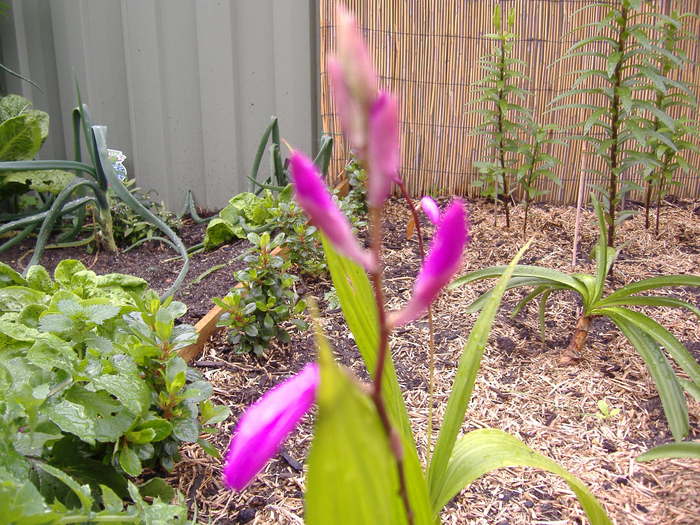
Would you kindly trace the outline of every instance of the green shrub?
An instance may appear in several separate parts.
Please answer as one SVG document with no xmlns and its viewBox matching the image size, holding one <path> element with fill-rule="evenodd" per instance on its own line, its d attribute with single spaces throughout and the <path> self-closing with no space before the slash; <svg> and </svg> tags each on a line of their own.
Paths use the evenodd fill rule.
<svg viewBox="0 0 700 525">
<path fill-rule="evenodd" d="M 128 481 L 142 474 L 144 467 L 171 469 L 177 460 L 179 446 L 186 442 L 199 442 L 208 453 L 217 454 L 211 445 L 198 437 L 209 428 L 205 426 L 226 419 L 229 409 L 211 404 L 212 386 L 178 356 L 178 350 L 196 340 L 196 333 L 190 325 L 175 325 L 175 320 L 185 313 L 186 306 L 169 298 L 162 303 L 144 280 L 124 274 L 97 275 L 75 260 L 64 260 L 56 267 L 53 279 L 42 266 L 31 266 L 25 279 L 8 266 L 0 263 L 0 345 L 3 357 L 0 367 L 0 420 L 6 432 L 0 439 L 0 449 L 5 451 L 6 465 L 0 459 L 0 476 L 18 490 L 60 501 L 61 511 L 80 507 L 84 511 L 88 494 L 111 512 L 116 510 L 112 493 L 121 498 L 132 498 L 137 507 L 126 512 L 143 512 L 143 503 L 135 499 Z M 59 491 L 55 477 L 63 482 Z"/>
<path fill-rule="evenodd" d="M 244 260 L 248 265 L 247 269 L 236 272 L 235 276 L 241 285 L 232 289 L 228 295 L 222 298 L 215 298 L 213 302 L 225 310 L 217 325 L 229 328 L 228 340 L 241 353 L 252 352 L 260 356 L 274 338 L 282 342 L 287 342 L 291 339 L 283 324 L 289 320 L 300 328 L 305 326 L 304 321 L 294 318 L 304 310 L 306 304 L 299 299 L 293 285 L 298 278 L 287 273 L 291 263 L 284 257 L 270 253 L 276 248 L 284 246 L 285 238 L 283 233 L 278 234 L 271 242 L 269 233 L 266 232 L 259 236 L 254 233 L 249 234 L 248 239 L 256 248 L 256 253 L 247 256 Z"/>
</svg>

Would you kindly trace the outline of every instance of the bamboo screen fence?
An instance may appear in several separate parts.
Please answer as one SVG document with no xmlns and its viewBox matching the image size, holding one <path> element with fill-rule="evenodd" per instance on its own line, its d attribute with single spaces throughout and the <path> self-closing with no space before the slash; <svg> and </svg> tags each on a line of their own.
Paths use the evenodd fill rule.
<svg viewBox="0 0 700 525">
<path fill-rule="evenodd" d="M 479 96 L 473 86 L 484 74 L 479 67 L 479 58 L 489 52 L 493 43 L 481 36 L 492 31 L 491 20 L 496 0 L 345 0 L 345 4 L 356 16 L 380 77 L 380 85 L 399 96 L 402 134 L 402 173 L 412 194 L 454 194 L 473 196 L 479 191 L 471 185 L 480 176 L 471 163 L 486 159 L 489 154 L 484 148 L 485 138 L 471 134 L 481 118 L 468 103 Z M 590 62 L 590 57 L 579 57 L 555 62 L 576 41 L 594 33 L 585 29 L 571 35 L 571 28 L 601 19 L 601 8 L 591 8 L 571 17 L 575 10 L 588 4 L 590 0 L 500 0 L 503 9 L 516 8 L 515 32 L 519 37 L 514 47 L 514 56 L 529 63 L 522 71 L 530 78 L 522 84 L 533 94 L 524 104 L 532 108 L 541 122 L 566 126 L 585 120 L 587 111 L 577 109 L 546 113 L 550 99 L 570 88 L 575 78 L 573 71 L 601 66 Z M 325 68 L 326 56 L 333 51 L 335 40 L 334 21 L 336 0 L 320 0 L 321 109 L 323 129 L 337 139 L 330 173 L 339 178 L 348 154 L 334 108 Z M 583 141 L 569 141 L 566 146 L 553 146 L 549 152 L 563 161 L 556 170 L 563 183 L 560 188 L 546 179 L 539 184 L 552 192 L 540 200 L 570 203 L 576 201 L 581 166 L 603 170 L 601 159 L 585 154 Z M 685 43 L 685 49 L 693 63 L 682 72 L 683 79 L 692 83 L 697 92 L 700 83 L 700 21 L 692 20 L 687 28 L 699 37 Z M 700 176 L 693 172 L 677 176 L 681 183 L 670 191 L 677 196 L 689 198 L 700 197 Z M 683 10 L 700 14 L 700 0 L 684 0 L 676 3 Z M 686 158 L 694 168 L 700 168 L 700 155 L 692 154 Z M 587 173 L 587 184 L 600 184 L 600 177 Z M 624 178 L 639 181 L 640 173 L 627 173 Z M 564 103 L 591 102 L 581 98 L 571 97 Z M 594 78 L 579 87 L 596 87 Z M 630 198 L 638 200 L 643 196 L 635 191 Z"/>
</svg>

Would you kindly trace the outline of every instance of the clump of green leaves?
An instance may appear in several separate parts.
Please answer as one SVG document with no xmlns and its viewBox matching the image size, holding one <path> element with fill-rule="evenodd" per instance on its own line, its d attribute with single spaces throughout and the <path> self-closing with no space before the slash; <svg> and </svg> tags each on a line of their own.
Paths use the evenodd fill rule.
<svg viewBox="0 0 700 525">
<path fill-rule="evenodd" d="M 594 195 L 591 195 L 598 218 L 600 233 L 595 250 L 597 266 L 595 275 L 577 273 L 569 274 L 536 266 L 516 265 L 507 288 L 526 287 L 533 288 L 516 306 L 512 315 L 516 315 L 530 302 L 539 298 L 539 317 L 541 333 L 544 340 L 546 303 L 552 293 L 574 291 L 581 299 L 583 310 L 569 345 L 563 355 L 562 364 L 578 359 L 594 320 L 605 316 L 617 326 L 642 357 L 656 384 L 671 431 L 676 440 L 682 440 L 688 433 L 688 413 L 683 389 L 696 397 L 700 391 L 700 365 L 681 342 L 663 326 L 644 314 L 630 308 L 636 306 L 685 308 L 700 319 L 700 309 L 691 304 L 667 295 L 637 295 L 642 292 L 668 287 L 686 286 L 700 288 L 700 276 L 684 275 L 670 275 L 654 277 L 631 283 L 610 293 L 605 293 L 606 279 L 618 254 L 618 249 L 608 247 L 604 212 Z M 502 275 L 505 266 L 495 266 L 472 272 L 456 280 L 452 287 Z M 470 305 L 467 311 L 481 310 L 495 291 L 491 290 L 482 295 Z M 688 376 L 689 380 L 678 377 L 666 356 L 671 357 Z"/>
<path fill-rule="evenodd" d="M 650 228 L 650 210 L 652 199 L 656 202 L 655 234 L 659 235 L 660 209 L 662 200 L 668 193 L 670 186 L 679 184 L 676 175 L 679 171 L 690 172 L 692 169 L 682 154 L 689 152 L 698 152 L 697 146 L 691 142 L 691 138 L 700 136 L 700 131 L 693 119 L 687 115 L 678 115 L 683 110 L 697 111 L 698 103 L 691 84 L 679 78 L 670 78 L 671 75 L 685 67 L 691 62 L 682 47 L 683 42 L 695 38 L 694 34 L 684 29 L 684 24 L 688 18 L 699 16 L 694 13 L 682 13 L 674 9 L 669 15 L 658 18 L 656 26 L 659 35 L 657 41 L 650 46 L 654 56 L 647 57 L 647 62 L 641 70 L 652 82 L 651 86 L 655 95 L 654 106 L 657 112 L 653 119 L 647 119 L 643 134 L 639 132 L 640 142 L 645 141 L 650 150 L 646 157 L 645 228 Z M 660 117 L 667 113 L 676 117 L 672 122 Z"/>
<path fill-rule="evenodd" d="M 31 160 L 38 154 L 49 133 L 49 115 L 44 111 L 33 109 L 32 104 L 28 99 L 14 94 L 0 98 L 0 162 Z M 72 173 L 60 170 L 37 170 L 29 171 L 4 172 L 0 178 L 0 211 L 12 214 L 34 209 L 41 209 L 75 177 Z"/>
<path fill-rule="evenodd" d="M 641 189 L 638 184 L 623 178 L 632 168 L 641 165 L 643 169 L 652 169 L 654 164 L 650 156 L 637 154 L 646 144 L 650 132 L 660 140 L 659 130 L 644 128 L 650 116 L 668 128 L 669 133 L 676 133 L 676 125 L 665 109 L 648 100 L 647 93 L 655 91 L 654 85 L 660 83 L 665 90 L 666 80 L 646 65 L 656 60 L 659 52 L 668 56 L 669 52 L 651 44 L 654 39 L 652 32 L 658 29 L 640 20 L 642 0 L 623 0 L 613 3 L 594 3 L 579 10 L 604 7 L 604 16 L 600 21 L 575 28 L 573 32 L 592 27 L 598 31 L 595 35 L 581 40 L 572 46 L 562 58 L 588 57 L 595 66 L 571 72 L 576 78 L 572 88 L 554 99 L 552 104 L 569 97 L 583 97 L 585 102 L 559 105 L 552 110 L 577 108 L 588 111 L 586 119 L 578 125 L 583 133 L 574 137 L 589 142 L 593 147 L 593 153 L 604 160 L 604 170 L 590 169 L 586 171 L 599 175 L 608 181 L 604 186 L 593 186 L 600 194 L 604 206 L 609 247 L 614 247 L 616 227 L 618 223 L 631 215 L 631 211 L 619 209 L 628 191 Z M 588 82 L 592 83 L 592 87 L 580 87 Z"/>
<path fill-rule="evenodd" d="M 118 245 L 126 247 L 132 246 L 140 241 L 150 239 L 159 234 L 161 230 L 146 220 L 130 206 L 110 191 L 110 196 L 114 238 Z M 180 230 L 183 222 L 161 202 L 155 201 L 151 196 L 151 192 L 146 192 L 135 186 L 135 179 L 124 180 L 124 185 L 135 198 L 154 215 L 159 218 L 174 231 Z"/>
<path fill-rule="evenodd" d="M 518 171 L 518 154 L 524 147 L 519 135 L 531 117 L 529 109 L 515 102 L 524 100 L 530 93 L 516 84 L 515 80 L 527 77 L 515 67 L 527 65 L 523 61 L 512 57 L 513 41 L 518 37 L 513 32 L 516 12 L 512 9 L 508 11 L 505 27 L 501 19 L 501 9 L 498 4 L 494 10 L 492 21 L 494 32 L 483 36 L 488 39 L 495 41 L 494 49 L 487 55 L 480 59 L 481 65 L 486 74 L 475 86 L 481 96 L 473 102 L 487 107 L 475 111 L 484 117 L 484 121 L 478 126 L 474 132 L 488 137 L 487 145 L 494 154 L 487 160 L 473 163 L 483 176 L 474 185 L 481 188 L 482 194 L 497 201 L 500 197 L 506 220 L 506 228 L 510 227 L 509 200 L 514 189 L 512 180 Z"/>
<path fill-rule="evenodd" d="M 365 225 L 363 218 L 367 216 L 368 210 L 366 197 L 367 193 L 367 172 L 359 163 L 356 158 L 351 158 L 344 168 L 345 176 L 347 180 L 348 190 L 347 194 L 340 201 L 342 212 L 350 219 L 354 226 L 360 227 Z"/>
<path fill-rule="evenodd" d="M 208 426 L 228 417 L 228 409 L 210 403 L 211 385 L 177 355 L 180 349 L 196 340 L 196 333 L 190 325 L 175 325 L 175 320 L 186 312 L 185 305 L 168 299 L 162 303 L 141 278 L 120 274 L 98 276 L 75 260 L 63 260 L 57 267 L 52 278 L 42 266 L 32 266 L 24 278 L 6 265 L 0 264 L 0 345 L 3 349 L 3 360 L 0 364 L 0 428 L 9 429 L 8 435 L 0 435 L 0 448 L 13 458 L 9 474 L 1 472 L 5 463 L 0 464 L 0 477 L 5 476 L 22 490 L 37 492 L 48 501 L 59 500 L 58 510 L 92 507 L 92 500 L 103 503 L 105 510 L 116 511 L 111 492 L 123 499 L 131 497 L 140 513 L 143 502 L 134 498 L 128 481 L 141 475 L 145 467 L 171 469 L 178 459 L 178 447 L 185 442 L 199 442 L 210 454 L 219 454 L 199 435 L 210 430 Z M 54 478 L 58 478 L 65 486 L 58 490 Z"/>
<path fill-rule="evenodd" d="M 246 257 L 247 269 L 236 272 L 235 277 L 239 283 L 226 297 L 213 299 L 224 311 L 217 324 L 229 329 L 228 340 L 240 354 L 253 352 L 260 357 L 273 339 L 285 343 L 291 339 L 284 325 L 288 321 L 303 329 L 306 324 L 298 316 L 305 309 L 305 303 L 299 299 L 294 287 L 297 277 L 286 273 L 291 264 L 280 254 L 272 254 L 273 250 L 284 246 L 285 234 L 279 234 L 271 241 L 269 232 L 258 235 L 252 232 L 247 238 L 256 248 L 256 252 Z"/>
<path fill-rule="evenodd" d="M 538 182 L 541 177 L 546 177 L 561 187 L 561 180 L 552 169 L 562 161 L 547 153 L 547 146 L 553 144 L 564 144 L 561 140 L 553 138 L 553 133 L 559 129 L 556 125 L 540 125 L 531 120 L 528 124 L 528 130 L 532 143 L 523 142 L 520 148 L 524 161 L 517 170 L 515 175 L 518 186 L 522 189 L 524 205 L 523 234 L 526 235 L 529 208 L 534 199 L 550 192 L 538 188 Z"/>
</svg>

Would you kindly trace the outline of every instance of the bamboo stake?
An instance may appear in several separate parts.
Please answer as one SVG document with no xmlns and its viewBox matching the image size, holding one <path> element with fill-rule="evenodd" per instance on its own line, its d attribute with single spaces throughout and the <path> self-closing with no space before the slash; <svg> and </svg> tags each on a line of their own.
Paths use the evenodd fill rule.
<svg viewBox="0 0 700 525">
<path fill-rule="evenodd" d="M 574 236 L 572 252 L 571 270 L 575 271 L 579 238 L 581 217 L 586 174 L 586 165 L 587 157 L 585 148 L 583 149 L 581 160 L 581 169 L 579 177 L 577 204 Z"/>
</svg>

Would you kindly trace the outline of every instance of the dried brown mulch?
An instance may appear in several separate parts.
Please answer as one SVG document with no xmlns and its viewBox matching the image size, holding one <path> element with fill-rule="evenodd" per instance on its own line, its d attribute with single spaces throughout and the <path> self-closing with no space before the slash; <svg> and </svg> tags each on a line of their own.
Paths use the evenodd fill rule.
<svg viewBox="0 0 700 525">
<path fill-rule="evenodd" d="M 509 291 L 493 328 L 463 430 L 493 426 L 516 435 L 532 448 L 556 460 L 586 483 L 617 524 L 698 524 L 700 479 L 697 460 L 666 460 L 640 464 L 634 458 L 655 445 L 671 440 L 657 392 L 640 356 L 611 323 L 597 319 L 580 363 L 559 367 L 557 360 L 573 329 L 579 305 L 566 293 L 551 296 L 544 343 L 539 339 L 535 304 L 512 320 L 508 314 L 523 292 Z M 243 493 L 225 491 L 220 480 L 220 462 L 206 456 L 198 446 L 186 447 L 171 479 L 197 508 L 202 523 L 303 524 L 304 458 L 311 441 L 312 415 L 287 442 L 284 449 Z M 512 525 L 531 523 L 564 524 L 585 522 L 584 514 L 567 485 L 557 477 L 526 468 L 509 468 L 484 476 L 451 501 L 442 514 L 443 523 Z M 269 388 L 295 372 L 315 356 L 309 333 L 298 333 L 290 345 L 271 347 L 265 360 L 233 353 L 222 334 L 214 337 L 200 358 L 205 375 L 215 386 L 215 398 L 231 408 L 233 415 L 211 439 L 224 451 L 232 429 L 243 409 Z M 635 217 L 620 226 L 618 244 L 626 243 L 610 284 L 615 288 L 631 281 L 666 273 L 700 273 L 700 220 L 697 203 L 682 203 L 665 208 L 663 232 L 659 239 L 643 229 L 643 217 Z M 437 353 L 434 425 L 441 421 L 461 350 L 476 317 L 464 310 L 491 283 L 480 283 L 443 294 L 435 307 Z M 393 335 L 391 344 L 394 358 L 421 452 L 425 451 L 428 408 L 427 324 L 424 319 Z M 538 206 L 532 209 L 529 233 L 535 240 L 522 262 L 569 271 L 575 211 L 572 207 Z M 473 241 L 464 260 L 463 272 L 508 261 L 524 242 L 519 230 L 522 210 L 515 210 L 513 230 L 493 226 L 490 204 L 479 202 L 471 205 Z M 398 308 L 408 297 L 418 267 L 416 242 L 403 239 L 406 211 L 400 204 L 393 203 L 387 213 L 386 284 L 391 308 Z M 666 309 L 652 313 L 700 358 L 700 324 L 685 311 Z M 325 310 L 323 321 L 341 361 L 365 375 L 339 312 Z M 593 266 L 588 254 L 598 235 L 593 214 L 586 211 L 576 271 L 593 272 Z M 691 437 L 700 438 L 700 404 L 689 398 Z M 595 417 L 599 399 L 620 410 L 618 417 L 603 421 Z M 330 282 L 305 282 L 303 291 L 322 298 Z M 675 289 L 673 294 L 694 304 L 700 303 L 698 290 Z"/>
</svg>

